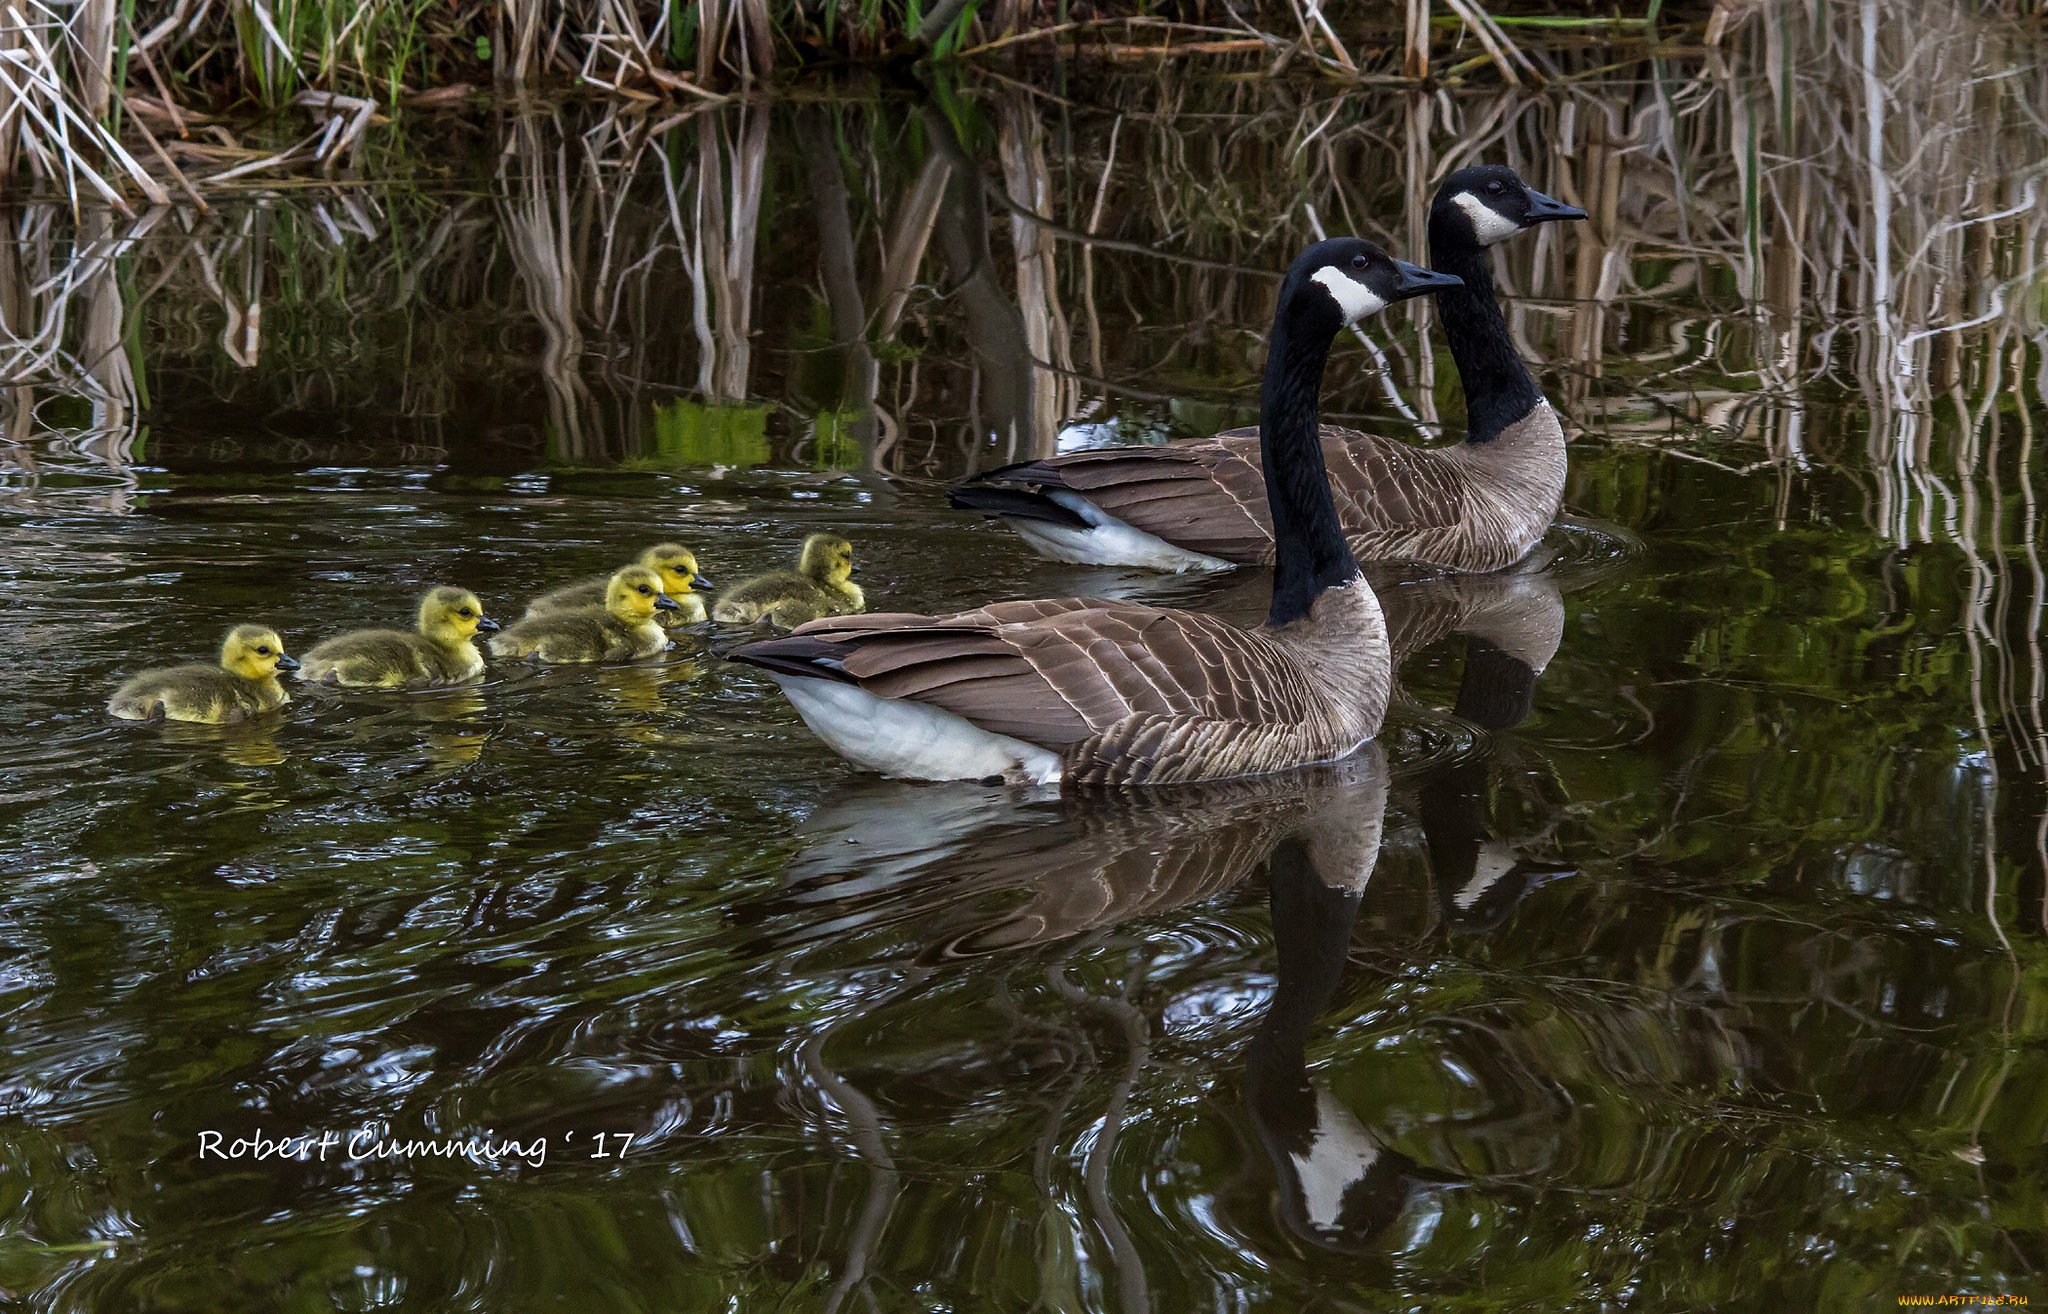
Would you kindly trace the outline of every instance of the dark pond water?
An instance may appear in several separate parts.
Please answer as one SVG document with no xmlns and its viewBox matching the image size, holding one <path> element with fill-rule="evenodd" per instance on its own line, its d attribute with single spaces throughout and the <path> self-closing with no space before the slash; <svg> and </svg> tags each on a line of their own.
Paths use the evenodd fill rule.
<svg viewBox="0 0 2048 1314">
<path fill-rule="evenodd" d="M 1379 94 L 1061 71 L 867 99 L 812 93 L 665 122 L 576 107 L 485 121 L 403 117 L 367 164 L 380 180 L 222 196 L 211 216 L 12 213 L 0 293 L 15 342 L 0 523 L 0 1305 L 39 1309 L 1840 1309 L 1941 1292 L 2048 1296 L 2048 1065 L 2041 552 L 2043 260 L 2038 68 L 1903 97 L 1906 78 L 2019 64 L 1998 30 L 1936 30 L 1917 65 L 1882 43 L 1866 83 L 1853 14 L 1517 96 Z M 103 699 L 127 672 L 204 655 L 230 622 L 268 620 L 298 649 L 345 627 L 402 622 L 423 586 L 459 582 L 507 616 L 531 593 L 677 537 L 720 579 L 781 563 L 817 528 L 848 535 L 876 606 L 937 611 L 1006 596 L 1117 594 L 1258 617 L 1259 577 L 1162 579 L 1058 566 L 943 501 L 945 480 L 1024 452 L 1202 434 L 1248 417 L 1272 277 L 1320 225 L 1419 252 L 1405 198 L 1467 158 L 1503 159 L 1595 216 L 1500 253 L 1518 332 L 1574 430 L 1567 521 L 1509 578 L 1385 581 L 1403 629 L 1402 695 L 1380 744 L 1339 767 L 1203 790 L 1060 798 L 860 777 L 811 739 L 769 683 L 718 659 L 737 634 L 688 631 L 664 659 L 604 669 L 494 670 L 480 688 L 424 696 L 300 697 L 273 721 L 226 729 L 110 725 Z M 1381 320 L 1334 358 L 1330 410 L 1422 442 L 1458 429 L 1462 402 L 1424 314 Z M 510 1151 L 478 1160 L 349 1151 L 473 1137 Z M 299 1158 L 223 1157 L 256 1136 L 315 1139 Z M 1544 667 L 1532 691 L 1502 679 L 1502 650 Z M 1871 162 L 1865 101 L 1888 105 Z"/>
</svg>

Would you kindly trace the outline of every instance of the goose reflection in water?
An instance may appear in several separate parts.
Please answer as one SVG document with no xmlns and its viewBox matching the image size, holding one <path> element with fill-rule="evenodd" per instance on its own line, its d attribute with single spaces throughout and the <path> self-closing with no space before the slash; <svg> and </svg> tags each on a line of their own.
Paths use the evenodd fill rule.
<svg viewBox="0 0 2048 1314">
<path fill-rule="evenodd" d="M 1379 858 L 1391 777 L 1384 754 L 1374 745 L 1343 763 L 1276 776 L 1157 791 L 1137 800 L 1123 794 L 1075 795 L 1035 802 L 991 790 L 971 792 L 912 786 L 861 791 L 813 820 L 816 843 L 793 869 L 801 884 L 789 898 L 868 905 L 852 919 L 871 926 L 897 915 L 915 918 L 926 961 L 1020 951 L 1188 906 L 1236 889 L 1265 866 L 1270 874 L 1274 934 L 1280 954 L 1279 985 L 1249 1051 L 1246 1084 L 1252 1116 L 1279 1178 L 1282 1218 L 1297 1234 L 1323 1245 L 1362 1246 L 1399 1214 L 1415 1175 L 1413 1162 L 1390 1151 L 1305 1071 L 1304 1046 L 1342 973 L 1359 904 Z M 1024 902 L 990 916 L 974 892 L 1028 889 Z M 835 916 L 830 924 L 843 934 L 849 919 Z M 943 897 L 934 892 L 934 878 L 948 882 Z"/>
<path fill-rule="evenodd" d="M 1283 838 L 1292 836 L 1313 862 L 1359 889 L 1368 880 L 1380 846 L 1389 775 L 1383 750 L 1375 742 L 1343 762 L 1271 776 L 1151 789 L 1138 794 L 1109 790 L 1033 795 L 1021 790 L 863 783 L 814 815 L 807 830 L 813 842 L 791 867 L 794 883 L 775 921 L 808 925 L 793 937 L 839 946 L 855 931 L 886 934 L 892 922 L 906 924 L 909 953 L 923 962 L 912 979 L 958 967 L 959 957 L 1019 954 L 1146 917 L 1157 917 L 1231 891 L 1255 873 Z M 1070 1002 L 1118 1019 L 1125 1029 L 1126 1063 L 1085 1153 L 1090 1213 L 1108 1244 L 1122 1308 L 1147 1309 L 1145 1268 L 1109 1194 L 1107 1173 L 1128 1120 L 1125 1104 L 1149 1060 L 1148 1023 L 1130 1000 L 1096 998 L 1055 970 L 1053 987 Z M 822 1063 L 827 1027 L 805 1051 L 813 1079 L 869 1138 L 864 1154 L 877 1167 L 859 1235 L 872 1237 L 889 1211 L 897 1181 L 871 1101 Z M 1062 1027 L 1030 1062 L 1069 1069 L 1074 1061 Z M 991 913 L 990 902 L 1022 891 L 1023 901 Z M 1056 1116 L 1040 1151 L 1048 1155 L 1062 1123 Z M 755 950 L 786 971 L 791 956 Z M 865 1250 L 858 1244 L 849 1272 L 865 1267 Z M 830 916 L 795 906 L 830 902 Z"/>
<path fill-rule="evenodd" d="M 1395 1149 L 1307 1069 L 1306 1046 L 1342 978 L 1374 855 L 1352 855 L 1333 865 L 1303 833 L 1280 837 L 1268 864 L 1269 899 L 1278 965 L 1276 989 L 1246 1055 L 1246 1100 L 1261 1143 L 1274 1167 L 1279 1219 L 1290 1232 L 1320 1247 L 1344 1251 L 1363 1250 L 1402 1216 L 1417 1185 L 1446 1180 Z M 1562 641 L 1564 614 L 1556 574 L 1539 564 L 1519 570 L 1432 582 L 1431 589 L 1390 609 L 1390 624 L 1410 652 L 1452 632 L 1465 634 L 1466 660 L 1456 708 L 1459 717 L 1488 732 L 1511 730 L 1530 715 L 1536 681 Z M 1486 803 L 1500 744 L 1491 734 L 1468 753 L 1430 775 L 1417 792 L 1431 871 L 1445 927 L 1484 932 L 1504 924 L 1527 893 L 1569 869 L 1532 862 L 1489 828 Z"/>
<path fill-rule="evenodd" d="M 803 829 L 812 844 L 791 866 L 790 903 L 841 903 L 830 929 L 841 935 L 852 925 L 914 918 L 927 960 L 972 955 L 1052 942 L 1196 903 L 1232 890 L 1259 869 L 1281 835 L 1308 827 L 1334 867 L 1371 859 L 1377 851 L 1388 777 L 1385 753 L 1374 743 L 1339 763 L 1276 775 L 1153 790 L 1139 797 L 1120 791 L 1044 793 L 983 787 L 862 782 L 816 812 Z M 1028 889 L 1024 903 L 992 916 L 977 896 Z"/>
<path fill-rule="evenodd" d="M 280 711 L 270 711 L 240 722 L 222 725 L 166 720 L 156 727 L 163 744 L 187 750 L 214 750 L 224 760 L 235 765 L 250 767 L 272 767 L 286 763 L 288 755 L 277 741 L 277 732 L 286 720 Z"/>
<path fill-rule="evenodd" d="M 1413 651 L 1435 636 L 1417 632 L 1417 623 L 1439 626 L 1446 615 L 1456 611 L 1454 631 L 1465 636 L 1465 661 L 1454 713 L 1487 733 L 1472 751 L 1431 776 L 1419 791 L 1420 813 L 1441 914 L 1447 927 L 1486 931 L 1503 924 L 1526 894 L 1573 868 L 1533 861 L 1519 851 L 1539 837 L 1525 837 L 1521 845 L 1495 833 L 1489 822 L 1489 798 L 1497 764 L 1513 751 L 1500 734 L 1521 725 L 1532 712 L 1536 682 L 1562 642 L 1564 614 L 1559 575 L 1553 568 L 1541 567 L 1443 581 L 1432 606 L 1408 624 L 1404 637 Z M 1446 594 L 1459 599 L 1460 607 L 1446 605 Z"/>
<path fill-rule="evenodd" d="M 1306 1045 L 1343 974 L 1370 864 L 1362 872 L 1325 869 L 1311 845 L 1290 835 L 1275 845 L 1268 866 L 1269 895 L 1277 960 L 1277 986 L 1246 1054 L 1245 1095 L 1254 1126 L 1275 1172 L 1279 1220 L 1294 1234 L 1326 1249 L 1353 1250 L 1366 1246 L 1401 1215 L 1419 1174 L 1414 1160 L 1393 1150 L 1307 1069 Z"/>
<path fill-rule="evenodd" d="M 478 761 L 498 730 L 487 717 L 491 705 L 481 687 L 461 686 L 443 690 L 408 692 L 373 691 L 341 694 L 320 686 L 306 690 L 306 699 L 347 706 L 351 714 L 346 726 L 350 741 L 361 746 L 416 738 L 419 755 L 436 771 L 457 771 Z"/>
<path fill-rule="evenodd" d="M 702 661 L 692 660 L 644 662 L 599 667 L 594 673 L 596 684 L 605 698 L 623 712 L 657 713 L 674 710 L 668 698 L 670 685 L 687 685 L 700 677 L 703 671 Z"/>
</svg>

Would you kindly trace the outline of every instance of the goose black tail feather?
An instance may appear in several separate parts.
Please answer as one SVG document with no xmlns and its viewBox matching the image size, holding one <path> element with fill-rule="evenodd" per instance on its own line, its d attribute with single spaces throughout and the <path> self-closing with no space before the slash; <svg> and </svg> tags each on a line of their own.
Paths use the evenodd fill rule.
<svg viewBox="0 0 2048 1314">
<path fill-rule="evenodd" d="M 793 635 L 743 645 L 726 654 L 727 660 L 756 666 L 771 672 L 857 684 L 856 680 L 842 669 L 841 662 L 851 651 L 850 646 L 803 635 Z"/>
<path fill-rule="evenodd" d="M 954 487 L 947 493 L 953 506 L 999 516 L 1043 521 L 1068 528 L 1086 530 L 1091 526 L 1084 518 L 1041 493 L 1012 487 L 974 484 Z"/>
</svg>

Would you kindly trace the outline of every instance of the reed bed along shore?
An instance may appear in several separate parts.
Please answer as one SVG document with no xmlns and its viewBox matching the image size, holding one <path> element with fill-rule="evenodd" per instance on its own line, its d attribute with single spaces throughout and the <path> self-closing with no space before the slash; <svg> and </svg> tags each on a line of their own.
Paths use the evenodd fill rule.
<svg viewBox="0 0 2048 1314">
<path fill-rule="evenodd" d="M 1636 0 L 1637 12 L 1494 14 L 1477 0 L 1384 0 L 1335 6 L 1326 0 L 1197 0 L 1158 14 L 1149 5 L 1081 0 L 823 0 L 572 0 L 436 5 L 404 0 L 341 4 L 320 0 L 10 0 L 0 7 L 0 181 L 127 209 L 179 196 L 203 207 L 202 190 L 303 169 L 328 174 L 356 166 L 371 122 L 397 106 L 455 107 L 478 101 L 584 94 L 637 103 L 711 103 L 818 69 L 866 66 L 903 81 L 920 61 L 993 65 L 1061 58 L 1123 66 L 1193 62 L 1219 76 L 1320 79 L 1351 86 L 1457 84 L 1473 75 L 1519 87 L 1565 75 L 1560 47 L 1716 45 L 1753 18 L 1757 0 Z"/>
<path fill-rule="evenodd" d="M 251 172 L 136 212 L 42 196 L 9 209 L 0 303 L 9 335 L 0 380 L 15 390 L 6 432 L 25 438 L 46 389 L 90 405 L 109 443 L 132 428 L 154 358 L 210 359 L 229 393 L 277 355 L 318 357 L 318 331 L 418 311 L 496 313 L 499 301 L 526 306 L 551 394 L 548 438 L 567 454 L 619 460 L 644 439 L 599 416 L 590 378 L 691 381 L 697 397 L 722 406 L 764 392 L 752 361 L 759 264 L 815 260 L 823 341 L 900 372 L 944 347 L 933 325 L 958 323 L 972 349 L 979 409 L 1020 453 L 1047 445 L 1089 389 L 1113 388 L 1103 276 L 1170 280 L 1191 340 L 1242 317 L 1245 300 L 1318 231 L 1344 229 L 1421 251 L 1424 200 L 1438 178 L 1465 161 L 1502 158 L 1594 215 L 1567 235 L 1549 229 L 1507 257 L 1510 290 L 1571 303 L 1570 316 L 1532 307 L 1530 349 L 1565 371 L 1564 399 L 1616 428 L 1690 423 L 1760 438 L 1773 460 L 1842 459 L 1799 418 L 1800 382 L 1824 376 L 1858 397 L 1870 460 L 1906 471 L 1937 459 L 1943 406 L 1976 406 L 2024 373 L 2040 344 L 2048 88 L 2036 31 L 1986 12 L 1922 13 L 1896 0 L 1841 6 L 1788 0 L 1705 47 L 1649 53 L 1613 69 L 1604 45 L 1554 50 L 1545 87 L 1368 88 L 1060 67 L 1057 82 L 989 70 L 938 81 L 928 93 L 850 99 L 818 84 L 797 95 L 670 103 L 634 99 L 513 103 L 480 115 L 411 109 L 353 119 L 321 150 L 346 157 L 333 171 Z M 1723 320 L 1705 348 L 1732 387 L 1701 391 L 1693 349 L 1633 341 L 1615 353 L 1620 316 L 1650 307 Z M 1427 428 L 1440 372 L 1413 322 L 1384 345 L 1383 398 Z M 770 154 L 770 122 L 795 123 L 800 149 Z M 431 342 L 407 361 L 410 388 L 436 372 Z M 295 387 L 345 391 L 310 359 Z M 671 355 L 618 366 L 607 342 Z M 1901 537 L 1905 502 L 1888 497 L 1882 519 Z M 219 314 L 200 346 L 191 306 Z"/>
</svg>

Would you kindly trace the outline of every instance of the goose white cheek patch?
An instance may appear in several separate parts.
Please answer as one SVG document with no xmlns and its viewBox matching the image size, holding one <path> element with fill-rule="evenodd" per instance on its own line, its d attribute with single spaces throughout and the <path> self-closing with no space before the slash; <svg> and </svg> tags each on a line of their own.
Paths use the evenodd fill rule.
<svg viewBox="0 0 2048 1314">
<path fill-rule="evenodd" d="M 1459 192 L 1453 199 L 1467 214 L 1472 223 L 1477 240 L 1483 246 L 1490 246 L 1520 231 L 1520 224 L 1499 214 L 1470 192 Z"/>
<path fill-rule="evenodd" d="M 1387 303 L 1368 288 L 1352 279 L 1334 266 L 1326 266 L 1317 271 L 1311 278 L 1326 289 L 1341 307 L 1347 323 L 1353 323 L 1383 310 Z"/>
</svg>

